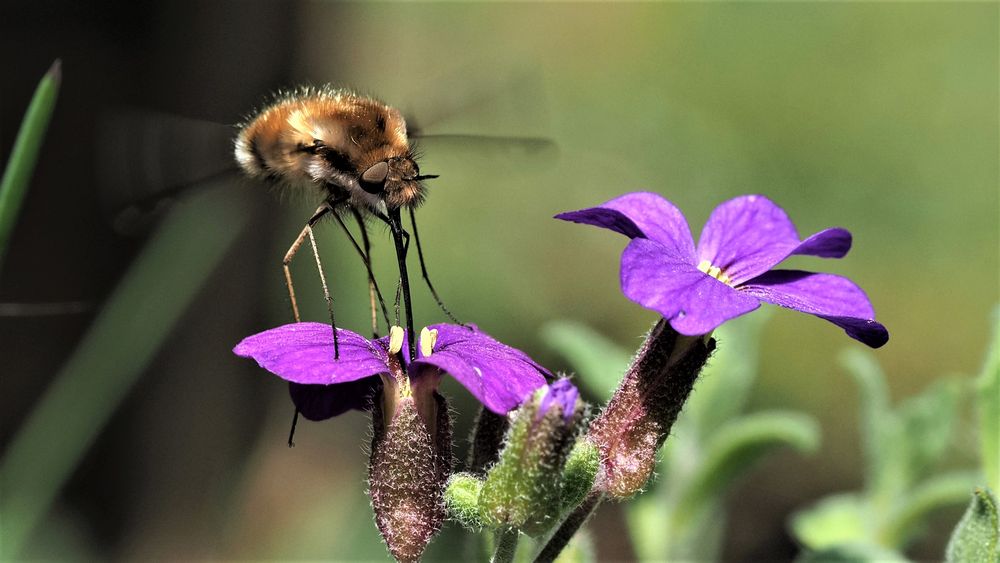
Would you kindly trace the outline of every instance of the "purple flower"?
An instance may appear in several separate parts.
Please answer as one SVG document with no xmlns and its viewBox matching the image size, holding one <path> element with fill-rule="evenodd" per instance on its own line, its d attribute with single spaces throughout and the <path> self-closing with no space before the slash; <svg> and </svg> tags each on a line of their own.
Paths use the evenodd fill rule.
<svg viewBox="0 0 1000 563">
<path fill-rule="evenodd" d="M 624 294 L 634 301 L 663 315 L 679 333 L 687 335 L 707 334 L 726 321 L 756 309 L 762 301 L 818 316 L 843 328 L 848 335 L 872 347 L 882 346 L 888 339 L 887 329 L 874 320 L 875 313 L 865 293 L 849 279 L 835 275 L 792 270 L 770 270 L 790 255 L 808 255 L 826 258 L 841 258 L 849 251 L 852 240 L 850 233 L 843 228 L 829 228 L 800 241 L 795 227 L 782 209 L 765 197 L 757 195 L 741 196 L 723 203 L 714 210 L 703 230 L 696 248 L 684 217 L 674 205 L 657 194 L 638 192 L 626 194 L 593 208 L 560 214 L 556 218 L 610 229 L 632 238 L 621 258 L 621 283 Z"/>
<path fill-rule="evenodd" d="M 292 383 L 292 399 L 305 417 L 315 420 L 331 417 L 351 409 L 366 408 L 373 390 L 377 387 L 380 374 L 393 374 L 396 360 L 389 352 L 389 337 L 370 340 L 346 329 L 338 329 L 339 359 L 334 360 L 332 331 L 329 324 L 305 322 L 281 326 L 246 338 L 234 348 L 234 354 L 255 359 L 260 366 Z M 426 368 L 450 374 L 491 411 L 504 414 L 518 406 L 526 395 L 545 384 L 550 372 L 522 352 L 497 341 L 474 326 L 465 327 L 447 324 L 428 326 L 429 333 L 437 332 L 435 342 L 422 342 L 416 360 L 409 363 L 407 372 L 411 378 L 424 377 Z M 401 350 L 408 356 L 405 342 Z"/>
<path fill-rule="evenodd" d="M 543 418 L 550 408 L 559 407 L 567 423 L 575 416 L 577 400 L 579 396 L 579 391 L 571 382 L 568 378 L 561 378 L 550 385 L 546 386 L 545 393 L 540 402 L 536 418 Z"/>
</svg>

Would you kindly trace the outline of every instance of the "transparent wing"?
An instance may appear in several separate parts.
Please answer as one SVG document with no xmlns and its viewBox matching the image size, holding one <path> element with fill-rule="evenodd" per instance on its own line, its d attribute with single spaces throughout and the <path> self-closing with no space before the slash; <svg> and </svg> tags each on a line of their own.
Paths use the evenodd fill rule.
<svg viewBox="0 0 1000 563">
<path fill-rule="evenodd" d="M 142 110 L 117 110 L 102 117 L 98 134 L 97 159 L 102 209 L 117 231 L 125 234 L 143 231 L 165 208 L 173 198 L 185 190 L 202 184 L 211 179 L 237 172 L 232 150 L 233 128 L 213 122 Z"/>
</svg>

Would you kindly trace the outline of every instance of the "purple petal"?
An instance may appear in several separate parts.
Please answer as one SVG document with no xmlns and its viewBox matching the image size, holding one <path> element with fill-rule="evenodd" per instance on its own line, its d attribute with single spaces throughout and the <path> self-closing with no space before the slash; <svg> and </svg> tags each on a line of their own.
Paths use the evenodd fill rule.
<svg viewBox="0 0 1000 563">
<path fill-rule="evenodd" d="M 555 406 L 560 408 L 565 420 L 569 422 L 575 414 L 577 400 L 579 396 L 579 391 L 571 382 L 568 378 L 561 378 L 547 387 L 546 392 L 540 403 L 536 418 L 543 418 L 549 409 Z"/>
<path fill-rule="evenodd" d="M 808 255 L 826 258 L 842 258 L 848 253 L 852 244 L 852 234 L 844 228 L 829 228 L 814 234 L 802 242 L 790 252 L 790 255 Z"/>
<path fill-rule="evenodd" d="M 749 312 L 759 307 L 759 300 L 742 293 L 700 271 L 685 260 L 680 259 L 660 244 L 646 239 L 633 239 L 626 248 L 622 256 L 621 267 L 621 284 L 623 292 L 627 297 L 645 307 L 658 312 L 670 321 L 671 326 L 680 333 L 687 335 L 707 334 L 727 320 Z"/>
<path fill-rule="evenodd" d="M 378 377 L 368 377 L 354 381 L 331 385 L 305 384 L 289 383 L 289 392 L 294 405 L 307 420 L 318 421 L 334 417 L 350 410 L 370 410 L 373 395 L 382 383 Z"/>
<path fill-rule="evenodd" d="M 732 199 L 718 206 L 712 213 L 701 234 L 697 251 L 698 261 L 706 261 L 719 268 L 737 285 L 765 272 L 792 254 L 812 255 L 829 258 L 839 258 L 845 255 L 851 246 L 851 236 L 848 231 L 838 228 L 826 229 L 800 242 L 796 229 L 784 211 L 766 197 L 758 195 L 749 195 Z"/>
<path fill-rule="evenodd" d="M 387 373 L 387 352 L 381 340 L 373 342 L 353 332 L 343 329 L 337 329 L 339 353 L 339 359 L 335 361 L 332 329 L 329 324 L 309 322 L 285 325 L 248 337 L 238 344 L 233 350 L 237 355 L 255 359 L 260 366 L 288 381 L 305 384 L 331 384 L 352 381 L 380 373 Z"/>
<path fill-rule="evenodd" d="M 578 211 L 559 214 L 554 218 L 611 229 L 631 238 L 649 238 L 673 250 L 674 254 L 694 260 L 694 244 L 686 221 L 682 213 L 670 202 L 658 194 L 647 192 L 633 192 L 613 199 L 599 206 Z"/>
<path fill-rule="evenodd" d="M 445 324 L 438 324 L 427 328 L 438 330 L 437 342 L 431 355 L 412 362 L 409 371 L 412 375 L 418 372 L 421 365 L 431 365 L 449 374 L 457 380 L 491 411 L 502 415 L 517 407 L 528 394 L 546 383 L 546 377 L 551 375 L 548 371 L 522 352 L 497 341 L 474 327 Z"/>
<path fill-rule="evenodd" d="M 847 278 L 836 275 L 789 270 L 774 270 L 757 277 L 739 288 L 741 292 L 752 295 L 763 301 L 810 314 L 823 318 L 843 328 L 849 336 L 874 348 L 884 345 L 888 339 L 888 333 L 884 326 L 874 320 L 875 314 L 871 304 L 863 290 Z"/>
</svg>

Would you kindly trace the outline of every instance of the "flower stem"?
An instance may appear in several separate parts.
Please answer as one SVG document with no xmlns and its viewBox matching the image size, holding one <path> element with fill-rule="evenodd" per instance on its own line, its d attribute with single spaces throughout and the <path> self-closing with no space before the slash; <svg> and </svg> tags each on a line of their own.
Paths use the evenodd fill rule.
<svg viewBox="0 0 1000 563">
<path fill-rule="evenodd" d="M 583 524 L 587 521 L 604 499 L 604 493 L 595 489 L 591 491 L 579 506 L 572 511 L 544 546 L 535 559 L 533 563 L 550 563 L 554 561 Z"/>
<path fill-rule="evenodd" d="M 515 554 L 519 538 L 519 531 L 514 528 L 498 529 L 495 534 L 495 550 L 490 563 L 511 563 L 514 559 Z"/>
</svg>

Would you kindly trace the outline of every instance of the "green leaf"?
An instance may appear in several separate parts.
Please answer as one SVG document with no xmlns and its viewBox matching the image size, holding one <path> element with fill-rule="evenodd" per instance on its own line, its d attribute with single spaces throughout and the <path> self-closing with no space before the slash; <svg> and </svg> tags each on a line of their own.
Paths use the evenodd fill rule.
<svg viewBox="0 0 1000 563">
<path fill-rule="evenodd" d="M 911 490 L 888 518 L 881 533 L 881 544 L 901 548 L 924 528 L 926 521 L 933 512 L 942 508 L 963 505 L 968 498 L 969 491 L 975 487 L 978 476 L 975 472 L 953 472 L 932 477 Z"/>
<path fill-rule="evenodd" d="M 873 544 L 847 544 L 838 545 L 815 551 L 807 551 L 796 559 L 796 563 L 835 563 L 839 562 L 864 563 L 905 563 L 909 561 L 906 557 L 895 551 Z"/>
<path fill-rule="evenodd" d="M 41 521 L 57 493 L 123 399 L 150 362 L 221 257 L 247 225 L 249 218 L 248 200 L 231 189 L 201 189 L 189 199 L 178 202 L 126 274 L 10 444 L 0 464 L 0 480 L 5 488 L 0 500 L 0 517 L 3 523 L 3 551 L 0 558 L 16 558 L 26 538 Z"/>
<path fill-rule="evenodd" d="M 955 563 L 966 562 L 997 563 L 1000 559 L 1000 520 L 998 520 L 998 504 L 996 496 L 989 489 L 977 489 L 969 506 L 953 533 L 946 549 L 946 561 Z"/>
<path fill-rule="evenodd" d="M 886 378 L 871 352 L 855 348 L 845 351 L 840 360 L 855 380 L 859 388 L 861 403 L 861 435 L 864 445 L 866 468 L 865 483 L 877 510 L 888 511 L 893 503 L 911 483 L 909 467 L 908 443 L 903 437 L 903 425 L 898 416 L 891 411 Z"/>
<path fill-rule="evenodd" d="M 847 493 L 825 497 L 809 508 L 794 513 L 791 520 L 791 529 L 796 538 L 809 550 L 824 550 L 838 546 L 853 544 L 872 544 L 874 539 L 872 531 L 874 524 L 866 504 L 862 496 L 852 493 Z"/>
<path fill-rule="evenodd" d="M 38 85 L 24 117 L 3 175 L 0 181 L 0 263 L 3 258 L 31 177 L 34 170 L 40 148 L 55 105 L 61 80 L 61 62 L 56 60 L 41 80 Z"/>
<path fill-rule="evenodd" d="M 771 315 L 770 310 L 760 310 L 751 315 L 747 315 L 726 323 L 716 331 L 717 351 L 710 360 L 698 381 L 696 389 L 687 402 L 678 423 L 678 431 L 688 423 L 693 424 L 698 437 L 707 436 L 717 428 L 731 420 L 743 411 L 750 390 L 758 374 L 758 356 L 760 332 Z"/>
<path fill-rule="evenodd" d="M 980 457 L 984 474 L 990 487 L 994 490 L 1000 490 L 1000 308 L 994 310 L 994 332 L 991 346 L 981 373 L 976 381 L 977 397 L 977 406 L 979 422 Z"/>
<path fill-rule="evenodd" d="M 762 412 L 746 416 L 732 421 L 718 430 L 711 438 L 706 448 L 705 458 L 690 484 L 681 495 L 671 520 L 681 522 L 696 517 L 701 508 L 707 506 L 720 497 L 736 478 L 745 473 L 752 465 L 777 448 L 790 447 L 803 452 L 815 451 L 819 443 L 819 429 L 814 419 L 798 413 L 778 412 Z"/>
<path fill-rule="evenodd" d="M 915 480 L 926 475 L 941 458 L 945 450 L 951 442 L 952 432 L 955 423 L 957 407 L 962 389 L 962 382 L 954 379 L 941 379 L 936 381 L 921 394 L 904 402 L 897 411 L 907 445 L 906 449 L 909 456 L 907 467 L 911 480 Z"/>
<path fill-rule="evenodd" d="M 630 362 L 631 357 L 627 351 L 587 326 L 573 321 L 552 321 L 543 326 L 541 333 L 542 339 L 549 347 L 558 352 L 569 362 L 577 376 L 576 380 L 592 394 L 601 399 L 607 399 L 617 386 Z"/>
</svg>

